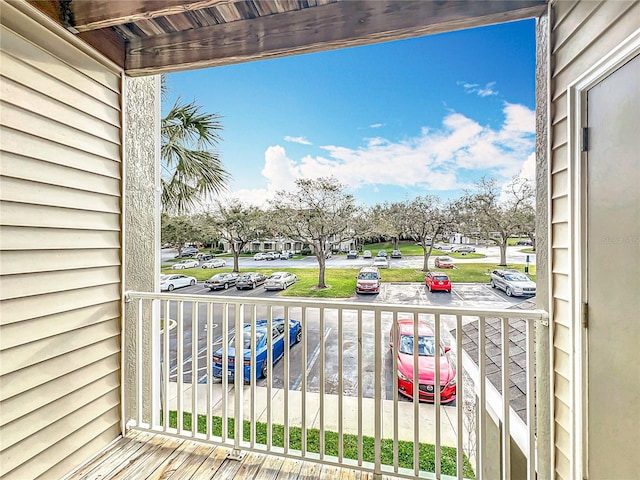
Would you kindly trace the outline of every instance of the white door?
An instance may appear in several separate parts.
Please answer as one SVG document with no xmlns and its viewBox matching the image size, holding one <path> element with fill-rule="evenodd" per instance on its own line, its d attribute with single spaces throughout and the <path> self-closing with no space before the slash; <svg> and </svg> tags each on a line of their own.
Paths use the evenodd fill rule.
<svg viewBox="0 0 640 480">
<path fill-rule="evenodd" d="M 640 478 L 640 301 L 640 56 L 637 56 L 587 92 L 588 148 L 585 168 L 586 174 L 586 280 L 588 308 L 586 391 L 587 428 L 587 476 L 588 480 Z"/>
</svg>

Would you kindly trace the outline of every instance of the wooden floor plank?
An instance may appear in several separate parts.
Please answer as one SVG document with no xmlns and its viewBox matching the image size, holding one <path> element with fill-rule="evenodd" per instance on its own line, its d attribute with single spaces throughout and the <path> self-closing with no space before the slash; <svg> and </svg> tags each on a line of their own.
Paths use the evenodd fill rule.
<svg viewBox="0 0 640 480">
<path fill-rule="evenodd" d="M 218 470 L 227 459 L 228 454 L 230 453 L 230 449 L 218 446 L 213 449 L 205 459 L 193 471 L 191 476 L 179 476 L 180 480 L 184 479 L 201 480 L 210 480 L 216 475 Z M 170 479 L 174 480 L 174 478 Z"/>
<path fill-rule="evenodd" d="M 325 480 L 373 480 L 373 474 L 350 468 L 305 461 L 297 458 L 287 458 L 254 452 L 246 452 L 241 460 L 227 458 L 232 449 L 225 446 L 217 446 L 189 440 L 141 432 L 131 432 L 76 471 L 68 480 L 200 480 Z M 396 480 L 395 476 L 385 475 L 384 480 Z"/>
<path fill-rule="evenodd" d="M 69 480 L 76 480 L 85 479 L 93 471 L 102 467 L 109 462 L 117 455 L 125 455 L 129 452 L 134 451 L 142 446 L 144 441 L 151 439 L 152 435 L 140 432 L 133 432 L 132 434 L 122 437 L 112 444 L 89 462 L 78 469 L 66 478 Z M 140 437 L 141 441 L 135 441 Z"/>
<path fill-rule="evenodd" d="M 163 478 L 169 480 L 184 480 L 191 479 L 194 473 L 209 457 L 216 447 L 208 444 L 201 444 L 194 442 L 188 442 L 193 444 L 195 447 L 189 456 L 183 461 L 178 469 L 174 471 L 168 476 Z"/>
<path fill-rule="evenodd" d="M 313 462 L 309 462 L 304 464 L 302 468 L 298 477 L 301 480 L 316 480 L 320 478 L 321 465 Z"/>
<path fill-rule="evenodd" d="M 262 465 L 262 467 L 256 476 L 254 480 L 269 480 L 280 479 L 279 475 L 282 467 L 285 461 L 285 459 L 281 457 L 272 456 L 268 456 L 265 460 Z"/>
<path fill-rule="evenodd" d="M 294 480 L 298 479 L 301 469 L 303 465 L 303 461 L 298 459 L 286 458 L 283 463 L 278 476 L 278 480 L 288 480 L 286 479 Z"/>
<path fill-rule="evenodd" d="M 151 434 L 144 434 L 138 436 L 124 448 L 115 452 L 108 460 L 102 463 L 85 475 L 81 477 L 84 480 L 99 480 L 111 478 L 120 470 L 126 467 L 130 462 L 134 462 L 146 452 L 165 442 L 165 439 Z"/>
<path fill-rule="evenodd" d="M 261 454 L 253 453 L 249 453 L 244 456 L 241 462 L 241 466 L 237 473 L 236 478 L 249 478 L 253 479 L 256 475 L 260 469 L 262 465 L 265 460 L 265 455 Z"/>
<path fill-rule="evenodd" d="M 157 436 L 155 438 L 159 442 L 148 448 L 144 447 L 138 451 L 141 455 L 136 455 L 128 460 L 126 464 L 114 474 L 99 480 L 120 480 L 138 478 L 145 478 L 151 474 L 160 463 L 176 449 L 177 449 L 184 440 Z"/>
<path fill-rule="evenodd" d="M 165 480 L 171 477 L 175 472 L 179 470 L 186 461 L 192 456 L 198 445 L 194 442 L 185 441 L 170 455 L 161 463 L 151 475 L 147 477 L 147 480 Z"/>
</svg>

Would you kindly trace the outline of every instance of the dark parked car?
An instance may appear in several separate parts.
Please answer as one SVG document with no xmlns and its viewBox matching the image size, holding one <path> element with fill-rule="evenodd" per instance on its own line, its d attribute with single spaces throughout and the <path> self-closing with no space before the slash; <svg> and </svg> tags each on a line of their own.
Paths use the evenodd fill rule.
<svg viewBox="0 0 640 480">
<path fill-rule="evenodd" d="M 227 289 L 231 286 L 235 285 L 239 274 L 232 272 L 227 273 L 220 273 L 213 276 L 208 280 L 205 281 L 205 285 L 211 291 L 219 289 Z"/>
<path fill-rule="evenodd" d="M 199 252 L 198 248 L 190 247 L 182 248 L 181 255 L 177 255 L 176 258 L 180 256 L 185 257 L 191 257 L 196 256 Z"/>
<path fill-rule="evenodd" d="M 347 259 L 357 259 L 358 257 L 358 251 L 354 250 L 350 250 L 347 254 Z"/>
<path fill-rule="evenodd" d="M 391 254 L 391 258 L 402 258 L 402 254 L 400 250 L 393 250 Z"/>
<path fill-rule="evenodd" d="M 252 327 L 249 323 L 243 326 L 242 346 L 243 350 L 242 360 L 244 381 L 249 383 L 252 378 L 266 377 L 268 372 L 268 320 L 262 319 L 255 322 L 255 345 L 252 345 Z M 217 349 L 213 354 L 213 376 L 219 378 L 225 373 L 229 379 L 233 379 L 235 375 L 235 364 L 241 362 L 235 362 L 236 350 L 235 332 L 233 328 L 229 333 L 227 346 Z M 284 356 L 285 322 L 283 318 L 272 319 L 272 358 L 274 364 Z M 289 328 L 288 341 L 290 346 L 300 342 L 302 338 L 301 322 L 297 320 L 289 319 Z M 223 373 L 223 348 L 227 348 L 228 356 L 228 371 Z M 251 362 L 252 352 L 255 359 L 255 372 L 251 373 Z M 222 342 L 222 337 L 218 337 L 213 343 L 219 346 Z"/>
<path fill-rule="evenodd" d="M 259 285 L 263 284 L 267 277 L 263 273 L 257 272 L 249 272 L 240 275 L 236 281 L 236 287 L 238 290 L 245 289 L 252 289 Z"/>
<path fill-rule="evenodd" d="M 379 250 L 377 254 L 378 257 L 384 257 L 386 258 L 388 256 L 386 250 L 382 249 L 383 250 Z"/>
</svg>

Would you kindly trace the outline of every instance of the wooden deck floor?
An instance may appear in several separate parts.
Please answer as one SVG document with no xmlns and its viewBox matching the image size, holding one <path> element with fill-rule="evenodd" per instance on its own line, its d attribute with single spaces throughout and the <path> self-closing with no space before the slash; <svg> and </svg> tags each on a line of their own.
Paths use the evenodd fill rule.
<svg viewBox="0 0 640 480">
<path fill-rule="evenodd" d="M 67 480 L 109 479 L 164 480 L 214 480 L 234 479 L 241 480 L 254 479 L 258 480 L 277 479 L 314 479 L 373 480 L 373 474 L 347 468 L 342 468 L 294 459 L 247 452 L 241 461 L 226 458 L 230 452 L 229 448 L 143 432 L 133 431 L 113 444 L 99 455 L 73 473 Z M 384 475 L 382 479 L 391 480 L 395 478 Z"/>
</svg>

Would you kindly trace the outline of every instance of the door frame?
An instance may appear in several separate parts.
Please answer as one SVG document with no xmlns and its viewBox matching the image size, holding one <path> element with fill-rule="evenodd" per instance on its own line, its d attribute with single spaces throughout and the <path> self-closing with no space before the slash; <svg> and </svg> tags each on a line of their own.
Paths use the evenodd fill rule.
<svg viewBox="0 0 640 480">
<path fill-rule="evenodd" d="M 588 153 L 582 151 L 582 131 L 587 125 L 587 92 L 640 53 L 640 29 L 638 29 L 588 69 L 567 87 L 568 117 L 567 116 L 569 190 L 570 194 L 569 225 L 570 244 L 569 253 L 570 274 L 571 344 L 570 360 L 573 367 L 571 395 L 570 403 L 572 408 L 570 440 L 572 458 L 570 478 L 577 480 L 588 478 L 588 434 L 587 403 L 588 351 L 588 330 L 582 326 L 582 306 L 587 297 L 586 207 L 586 182 L 584 164 Z"/>
</svg>

